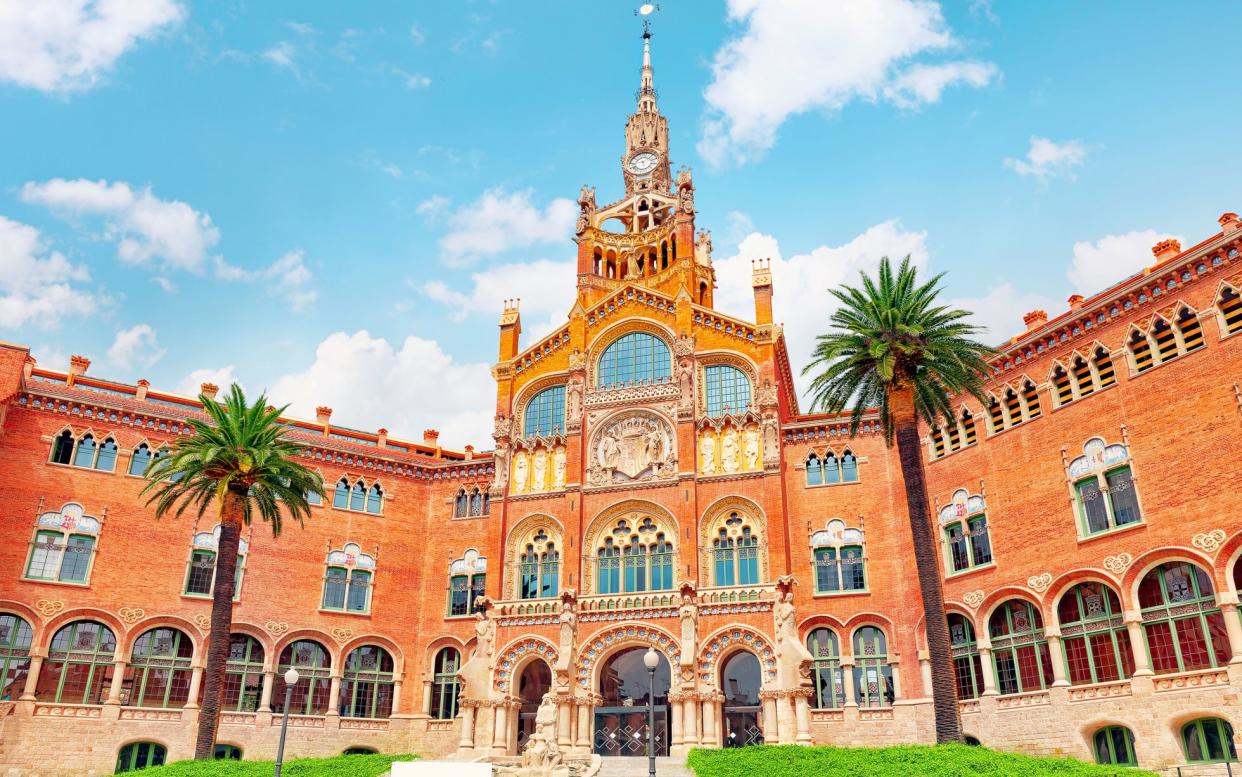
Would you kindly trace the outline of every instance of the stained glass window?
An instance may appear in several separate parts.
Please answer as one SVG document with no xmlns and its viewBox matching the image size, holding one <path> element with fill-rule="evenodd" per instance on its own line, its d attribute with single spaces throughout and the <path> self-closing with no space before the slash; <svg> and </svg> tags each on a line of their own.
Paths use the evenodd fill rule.
<svg viewBox="0 0 1242 777">
<path fill-rule="evenodd" d="M 242 712 L 251 712 L 256 711 L 261 700 L 265 654 L 262 645 L 252 636 L 241 634 L 231 634 L 222 702 L 223 709 Z"/>
<path fill-rule="evenodd" d="M 742 371 L 734 367 L 726 365 L 707 366 L 704 371 L 706 387 L 705 399 L 707 417 L 717 417 L 729 414 L 741 415 L 749 409 L 751 391 L 750 382 Z"/>
<path fill-rule="evenodd" d="M 817 709 L 833 709 L 842 707 L 845 702 L 845 690 L 843 672 L 840 661 L 839 641 L 836 634 L 828 628 L 816 628 L 811 631 L 807 639 L 807 648 L 814 659 L 813 672 L 815 694 L 812 705 Z"/>
<path fill-rule="evenodd" d="M 300 679 L 293 688 L 289 710 L 290 714 L 311 715 L 322 715 L 327 712 L 330 695 L 330 658 L 326 649 L 318 643 L 310 640 L 298 640 L 285 647 L 280 656 L 277 674 L 281 677 L 290 668 L 296 668 Z M 284 712 L 284 693 L 272 693 L 272 711 L 279 714 Z"/>
<path fill-rule="evenodd" d="M 354 650 L 347 656 L 340 691 L 341 716 L 347 718 L 388 718 L 392 713 L 394 686 L 394 663 L 390 654 L 380 646 L 366 645 Z"/>
<path fill-rule="evenodd" d="M 534 396 L 527 405 L 524 412 L 524 436 L 529 437 L 541 436 L 545 437 L 565 433 L 565 385 L 545 389 Z"/>
<path fill-rule="evenodd" d="M 102 704 L 107 698 L 115 665 L 116 637 L 106 625 L 92 621 L 77 621 L 63 627 L 54 635 L 38 681 L 36 695 L 42 700 L 58 703 L 83 704 Z"/>
<path fill-rule="evenodd" d="M 601 388 L 613 388 L 669 381 L 671 374 L 671 355 L 667 344 L 653 335 L 641 332 L 634 332 L 622 336 L 607 347 L 599 359 L 597 384 Z"/>
<path fill-rule="evenodd" d="M 144 707 L 177 708 L 184 706 L 188 702 L 193 645 L 189 637 L 179 630 L 168 628 L 157 628 L 148 631 L 138 637 L 134 644 L 125 682 L 129 689 L 129 704 Z"/>
<path fill-rule="evenodd" d="M 1058 605 L 1058 620 L 1061 627 L 1063 648 L 1070 682 L 1075 685 L 1119 680 L 1129 678 L 1134 670 L 1134 660 L 1119 598 L 1109 586 L 1095 581 L 1078 584 L 1063 595 Z"/>
<path fill-rule="evenodd" d="M 461 687 L 456 673 L 460 667 L 460 654 L 455 648 L 447 647 L 440 650 L 435 657 L 430 715 L 433 719 L 448 720 L 456 717 L 458 709 L 458 699 Z"/>
<path fill-rule="evenodd" d="M 1146 574 L 1139 586 L 1138 595 L 1143 621 L 1143 626 L 1154 671 L 1158 674 L 1220 667 L 1228 664 L 1231 653 L 1224 617 L 1215 600 L 1214 591 L 1209 575 L 1198 566 L 1184 562 L 1171 562 L 1160 565 Z"/>
<path fill-rule="evenodd" d="M 867 626 L 855 631 L 853 639 L 855 696 L 859 707 L 876 707 L 891 706 L 895 698 L 892 669 L 888 662 L 885 635 L 879 628 Z"/>
</svg>

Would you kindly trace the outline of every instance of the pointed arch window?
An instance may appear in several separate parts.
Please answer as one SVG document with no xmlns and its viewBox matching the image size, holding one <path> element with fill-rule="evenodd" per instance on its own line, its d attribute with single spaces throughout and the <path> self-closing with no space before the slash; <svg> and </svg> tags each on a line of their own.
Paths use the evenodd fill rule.
<svg viewBox="0 0 1242 777">
<path fill-rule="evenodd" d="M 560 385 L 542 390 L 531 399 L 525 408 L 523 429 L 525 437 L 548 437 L 558 434 L 563 434 L 565 430 L 565 404 L 566 386 Z"/>
<path fill-rule="evenodd" d="M 1078 685 L 1127 679 L 1134 673 L 1134 660 L 1119 598 L 1109 586 L 1096 582 L 1086 582 L 1077 585 L 1063 595 L 1058 605 L 1058 618 L 1062 635 L 1062 646 L 1071 684 Z"/>
<path fill-rule="evenodd" d="M 821 458 L 814 451 L 809 455 L 806 463 L 807 471 L 807 485 L 834 485 L 844 483 L 854 483 L 859 482 L 859 470 L 857 457 L 849 449 L 845 449 L 839 456 L 833 451 L 826 451 Z"/>
<path fill-rule="evenodd" d="M 384 649 L 375 645 L 367 645 L 355 649 L 346 657 L 340 692 L 341 709 L 340 713 L 343 718 L 389 718 L 392 713 L 395 682 L 393 657 Z"/>
<path fill-rule="evenodd" d="M 1141 373 L 1154 366 L 1154 357 L 1151 343 L 1146 336 L 1136 329 L 1131 334 L 1126 345 L 1130 353 L 1135 373 Z"/>
<path fill-rule="evenodd" d="M 1098 346 L 1095 351 L 1093 362 L 1096 375 L 1101 389 L 1110 387 L 1116 383 L 1115 367 L 1108 349 L 1102 346 Z"/>
<path fill-rule="evenodd" d="M 212 532 L 201 532 L 194 535 L 190 556 L 188 562 L 183 593 L 187 596 L 211 598 L 214 587 L 214 580 L 221 527 L 217 525 Z M 234 602 L 240 599 L 246 559 L 248 555 L 248 540 L 240 537 L 235 571 L 234 594 Z"/>
<path fill-rule="evenodd" d="M 973 445 L 977 442 L 977 428 L 973 416 L 968 409 L 963 409 L 961 415 L 961 423 L 963 438 L 963 447 Z"/>
<path fill-rule="evenodd" d="M 322 602 L 322 609 L 362 614 L 370 613 L 372 580 L 375 569 L 375 558 L 362 552 L 360 546 L 354 543 L 348 543 L 342 549 L 331 551 L 327 557 Z"/>
<path fill-rule="evenodd" d="M 811 538 L 813 556 L 815 587 L 816 594 L 852 593 L 867 590 L 866 563 L 864 531 L 860 528 L 849 528 L 841 519 L 833 519 L 827 523 L 825 529 L 815 532 Z"/>
<path fill-rule="evenodd" d="M 965 489 L 960 489 L 954 493 L 951 503 L 940 509 L 939 518 L 942 528 L 949 575 L 989 564 L 993 561 L 985 499 L 979 495 L 969 495 Z"/>
<path fill-rule="evenodd" d="M 1028 379 L 1023 386 L 1023 399 L 1026 406 L 1028 419 L 1033 420 L 1041 416 L 1042 412 L 1041 404 L 1036 385 Z"/>
<path fill-rule="evenodd" d="M 1182 353 L 1188 353 L 1194 351 L 1203 346 L 1204 342 L 1202 327 L 1198 315 L 1188 307 L 1184 307 L 1179 310 L 1176 323 L 1180 342 L 1180 349 Z"/>
<path fill-rule="evenodd" d="M 891 666 L 888 660 L 885 633 L 878 628 L 871 626 L 865 626 L 856 630 L 853 637 L 853 646 L 855 697 L 860 707 L 884 707 L 891 706 L 896 698 Z"/>
<path fill-rule="evenodd" d="M 814 660 L 812 666 L 815 694 L 812 701 L 814 709 L 837 709 L 845 705 L 845 688 L 843 670 L 841 665 L 839 640 L 835 632 L 827 628 L 818 628 L 811 631 L 807 638 L 807 647 Z"/>
<path fill-rule="evenodd" d="M 454 517 L 458 518 L 467 517 L 469 512 L 469 507 L 470 497 L 464 487 L 458 490 L 454 503 Z"/>
<path fill-rule="evenodd" d="M 372 483 L 369 487 L 364 480 L 358 479 L 351 484 L 348 478 L 342 477 L 336 484 L 333 493 L 333 508 L 378 515 L 382 513 L 384 494 L 382 487 L 377 483 Z"/>
<path fill-rule="evenodd" d="M 451 647 L 444 647 L 435 655 L 434 664 L 431 703 L 429 714 L 431 718 L 441 720 L 451 720 L 457 716 L 460 684 L 457 674 L 461 664 L 459 651 Z"/>
<path fill-rule="evenodd" d="M 229 711 L 246 712 L 255 712 L 261 700 L 265 653 L 262 645 L 254 638 L 248 635 L 233 633 L 230 637 L 229 655 L 227 659 L 225 681 L 222 700 L 222 708 Z"/>
<path fill-rule="evenodd" d="M 325 715 L 329 709 L 330 687 L 330 653 L 320 644 L 312 640 L 296 640 L 281 650 L 277 674 L 282 676 L 289 668 L 296 668 L 300 679 L 293 687 L 289 707 L 290 714 L 301 715 Z M 271 705 L 274 713 L 280 714 L 284 712 L 284 694 L 273 694 Z"/>
<path fill-rule="evenodd" d="M 959 699 L 977 699 L 984 691 L 982 662 L 973 625 L 969 619 L 959 613 L 949 613 L 947 617 L 953 659 L 955 680 Z"/>
<path fill-rule="evenodd" d="M 1005 408 L 1000 401 L 995 396 L 991 396 L 988 408 L 989 417 L 993 433 L 1001 431 L 1008 427 L 1005 417 Z"/>
<path fill-rule="evenodd" d="M 1207 572 L 1196 565 L 1185 562 L 1170 562 L 1161 565 L 1147 573 L 1139 585 L 1138 596 L 1148 650 L 1154 672 L 1159 674 L 1215 668 L 1227 665 L 1230 659 L 1231 651 L 1224 617 L 1215 600 L 1213 585 Z"/>
<path fill-rule="evenodd" d="M 86 620 L 72 622 L 58 630 L 52 639 L 48 654 L 42 666 L 35 694 L 41 700 L 54 703 L 83 704 L 97 705 L 104 703 L 108 695 L 115 666 L 116 637 L 112 630 L 101 623 Z"/>
<path fill-rule="evenodd" d="M 824 481 L 824 472 L 820 460 L 815 452 L 811 452 L 806 459 L 806 484 L 809 486 L 821 485 Z"/>
<path fill-rule="evenodd" d="M 1151 335 L 1159 363 L 1163 363 L 1177 356 L 1179 352 L 1177 338 L 1172 326 L 1164 318 L 1157 318 L 1155 324 L 1152 328 Z"/>
<path fill-rule="evenodd" d="M 128 704 L 141 707 L 182 708 L 189 699 L 191 668 L 194 650 L 191 639 L 179 630 L 171 628 L 154 628 L 140 635 L 134 644 L 126 672 L 125 685 L 128 690 Z"/>
<path fill-rule="evenodd" d="M 100 441 L 94 433 L 88 432 L 76 439 L 71 430 L 65 429 L 54 439 L 50 463 L 67 465 L 80 468 L 111 472 L 115 470 L 118 447 L 113 437 L 107 435 Z"/>
<path fill-rule="evenodd" d="M 1095 383 L 1090 363 L 1086 359 L 1081 356 L 1076 356 L 1073 361 L 1073 375 L 1078 397 L 1080 398 L 1088 396 L 1095 392 Z"/>
<path fill-rule="evenodd" d="M 470 549 L 462 557 L 452 562 L 449 569 L 450 582 L 449 616 L 462 616 L 471 615 L 477 612 L 477 600 L 486 594 L 486 581 L 487 559 L 479 555 L 476 550 Z"/>
<path fill-rule="evenodd" d="M 128 474 L 132 476 L 143 476 L 152 461 L 152 453 L 149 445 L 144 442 L 137 446 L 131 455 L 131 457 L 128 469 Z"/>
<path fill-rule="evenodd" d="M 1106 444 L 1102 438 L 1093 438 L 1084 445 L 1084 453 L 1069 464 L 1068 472 L 1079 520 L 1080 536 L 1090 536 L 1141 522 L 1142 516 L 1127 447 L 1119 444 Z"/>
<path fill-rule="evenodd" d="M 671 374 L 671 355 L 668 345 L 658 337 L 644 332 L 632 332 L 619 338 L 607 347 L 599 358 L 597 384 L 602 390 L 627 386 L 669 382 Z"/>
<path fill-rule="evenodd" d="M 760 583 L 760 543 L 749 519 L 736 512 L 730 512 L 728 517 L 719 522 L 716 535 L 712 542 L 713 584 L 717 586 L 754 585 Z"/>
<path fill-rule="evenodd" d="M 1032 604 L 1024 600 L 1013 599 L 1005 602 L 994 611 L 989 621 L 989 631 L 993 652 L 993 660 L 1000 694 L 1012 694 L 1043 690 L 1049 687 L 1053 681 L 1051 658 L 1040 615 Z"/>
<path fill-rule="evenodd" d="M 1061 365 L 1057 365 L 1054 369 L 1052 375 L 1052 380 L 1056 402 L 1056 406 L 1062 406 L 1072 402 L 1074 398 L 1071 380 L 1069 372 Z"/>
<path fill-rule="evenodd" d="M 744 414 L 750 408 L 751 394 L 750 382 L 742 371 L 729 365 L 713 365 L 705 367 L 704 374 L 706 392 L 705 403 L 707 416 L 712 418 L 732 414 L 737 415 Z"/>
<path fill-rule="evenodd" d="M 97 542 L 102 526 L 100 519 L 85 514 L 83 507 L 76 503 L 67 503 L 58 511 L 45 512 L 38 517 L 23 578 L 28 580 L 82 584 L 88 584 Z"/>
<path fill-rule="evenodd" d="M 1226 286 L 1221 289 L 1217 302 L 1217 308 L 1221 317 L 1223 334 L 1231 334 L 1242 332 L 1242 297 L 1236 289 Z"/>
<path fill-rule="evenodd" d="M 544 530 L 539 529 L 525 546 L 519 557 L 520 599 L 554 598 L 558 593 L 560 562 L 560 554 L 555 541 Z"/>
<path fill-rule="evenodd" d="M 30 654 L 33 632 L 30 624 L 18 616 L 6 613 L 0 613 L 0 701 L 16 701 L 23 693 L 25 684 L 30 668 L 31 658 Z"/>
<path fill-rule="evenodd" d="M 637 520 L 637 525 L 632 525 L 629 519 L 619 519 L 611 531 L 603 537 L 595 560 L 598 593 L 606 594 L 669 590 L 673 589 L 674 544 L 665 531 L 650 516 Z"/>
</svg>

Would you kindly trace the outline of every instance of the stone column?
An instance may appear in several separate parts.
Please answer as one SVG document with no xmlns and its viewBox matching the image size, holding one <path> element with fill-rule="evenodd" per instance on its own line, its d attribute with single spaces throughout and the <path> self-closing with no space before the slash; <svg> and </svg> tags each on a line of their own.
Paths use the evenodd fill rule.
<svg viewBox="0 0 1242 777">
<path fill-rule="evenodd" d="M 776 727 L 777 713 L 777 700 L 773 692 L 761 692 L 760 696 L 762 703 L 762 726 L 765 733 L 772 730 Z"/>
<path fill-rule="evenodd" d="M 683 712 L 682 701 L 683 695 L 679 693 L 670 693 L 668 698 L 670 713 L 670 746 L 676 746 L 684 744 L 683 723 Z"/>
<path fill-rule="evenodd" d="M 1231 649 L 1231 664 L 1242 664 L 1242 621 L 1239 617 L 1238 609 L 1239 604 L 1226 602 L 1219 605 L 1224 619 Z"/>
<path fill-rule="evenodd" d="M 698 702 L 694 694 L 687 694 L 687 699 L 683 702 L 684 708 L 684 726 L 683 743 L 689 745 L 696 745 L 700 743 L 697 712 L 698 712 Z"/>
<path fill-rule="evenodd" d="M 508 751 L 509 730 L 508 721 L 508 706 L 507 702 L 497 702 L 495 709 L 495 714 L 493 740 L 491 748 L 493 755 L 507 755 Z"/>
<path fill-rule="evenodd" d="M 492 750 L 496 743 L 496 728 L 495 724 L 497 715 L 496 711 L 497 707 L 495 702 L 491 702 L 479 701 L 479 708 L 487 707 L 493 709 L 493 714 L 489 724 L 483 727 L 484 738 L 483 749 Z M 482 716 L 479 717 L 480 723 L 482 723 Z M 476 747 L 480 744 L 476 741 Z"/>
<path fill-rule="evenodd" d="M 922 698 L 931 698 L 932 679 L 931 664 L 928 651 L 919 651 L 919 661 L 922 686 Z"/>
<path fill-rule="evenodd" d="M 275 681 L 275 671 L 265 671 L 263 674 L 263 681 L 261 691 L 260 705 L 257 712 L 264 713 L 272 713 L 271 702 Z"/>
<path fill-rule="evenodd" d="M 810 727 L 809 703 L 807 689 L 800 689 L 794 699 L 796 727 L 796 742 L 800 744 L 809 745 L 813 743 Z"/>
<path fill-rule="evenodd" d="M 778 744 L 793 744 L 795 740 L 795 722 L 789 692 L 781 691 L 777 703 Z"/>
<path fill-rule="evenodd" d="M 461 706 L 462 730 L 459 745 L 459 750 L 472 750 L 474 746 L 475 707 L 472 701 L 472 703 Z"/>
<path fill-rule="evenodd" d="M 1052 668 L 1053 680 L 1052 687 L 1066 687 L 1070 685 L 1066 675 L 1066 668 L 1062 643 L 1062 636 L 1058 633 L 1045 633 L 1049 649 L 1049 655 L 1052 662 Z"/>
<path fill-rule="evenodd" d="M 394 680 L 393 686 L 391 708 L 391 712 L 392 716 L 397 716 L 400 711 L 400 704 L 402 688 L 402 679 L 398 678 Z"/>
<path fill-rule="evenodd" d="M 717 720 L 718 703 L 716 693 L 704 695 L 702 702 L 702 729 L 701 744 L 708 747 L 722 745 L 722 723 Z"/>
<path fill-rule="evenodd" d="M 562 749 L 570 747 L 573 743 L 571 732 L 571 721 L 573 714 L 571 701 L 571 697 L 567 696 L 557 698 L 558 707 L 557 716 L 557 745 Z"/>
<path fill-rule="evenodd" d="M 995 668 L 992 658 L 992 651 L 990 647 L 979 646 L 978 650 L 983 674 L 983 681 L 984 689 L 980 696 L 998 696 Z"/>
<path fill-rule="evenodd" d="M 592 709 L 591 699 L 588 697 L 579 699 L 577 710 L 577 718 L 578 718 L 576 747 L 580 749 L 590 751 L 591 747 L 591 722 L 590 718 Z"/>
<path fill-rule="evenodd" d="M 851 659 L 842 662 L 842 675 L 845 688 L 845 707 L 849 708 L 858 706 L 854 674 L 854 665 Z"/>
<path fill-rule="evenodd" d="M 423 699 L 421 711 L 425 714 L 431 715 L 433 685 L 431 680 L 423 680 Z"/>
<path fill-rule="evenodd" d="M 890 666 L 892 681 L 894 698 L 895 700 L 903 698 L 901 682 L 900 681 L 899 664 L 895 661 L 891 661 Z"/>
<path fill-rule="evenodd" d="M 116 660 L 114 663 L 114 673 L 112 678 L 108 696 L 105 702 L 106 705 L 121 705 L 121 696 L 127 664 L 125 660 Z"/>
<path fill-rule="evenodd" d="M 326 715 L 330 717 L 340 717 L 340 704 L 341 676 L 333 675 L 330 679 L 330 690 L 328 704 L 328 709 Z"/>
<path fill-rule="evenodd" d="M 37 652 L 32 649 L 31 653 L 29 673 L 28 671 L 20 701 L 32 702 L 36 700 L 36 689 L 44 657 L 41 649 Z"/>
<path fill-rule="evenodd" d="M 1153 676 L 1153 672 L 1145 641 L 1145 637 L 1141 617 L 1138 613 L 1127 613 L 1125 623 L 1130 640 L 1132 653 L 1135 664 L 1135 670 L 1132 676 L 1137 677 Z"/>
<path fill-rule="evenodd" d="M 193 665 L 188 692 L 188 699 L 184 709 L 198 709 L 200 705 L 198 702 L 203 674 L 204 668 L 200 665 Z"/>
</svg>

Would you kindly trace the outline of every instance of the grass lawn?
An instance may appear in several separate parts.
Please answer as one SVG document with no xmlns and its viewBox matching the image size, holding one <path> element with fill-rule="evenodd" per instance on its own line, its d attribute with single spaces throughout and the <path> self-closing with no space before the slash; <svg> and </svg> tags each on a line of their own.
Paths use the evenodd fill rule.
<svg viewBox="0 0 1242 777">
<path fill-rule="evenodd" d="M 1040 758 L 993 751 L 984 748 L 963 745 L 923 746 L 905 746 L 882 748 L 842 748 L 786 746 L 760 746 L 729 750 L 693 750 L 688 763 L 698 777 L 923 777 L 969 777 L 973 776 L 1020 777 L 1154 777 L 1154 773 L 1125 767 L 1099 766 L 1068 758 Z"/>
<path fill-rule="evenodd" d="M 412 755 L 383 755 L 370 754 L 341 756 L 319 759 L 302 759 L 284 762 L 282 769 L 282 777 L 375 777 L 389 770 L 393 761 L 414 759 Z M 274 761 L 235 761 L 231 760 L 205 761 L 188 760 L 140 771 L 141 777 L 271 777 L 274 769 Z"/>
</svg>

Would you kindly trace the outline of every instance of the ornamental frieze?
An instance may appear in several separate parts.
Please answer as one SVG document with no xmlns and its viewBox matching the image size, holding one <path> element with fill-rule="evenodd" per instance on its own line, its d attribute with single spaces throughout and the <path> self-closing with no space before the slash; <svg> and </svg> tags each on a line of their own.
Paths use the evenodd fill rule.
<svg viewBox="0 0 1242 777">
<path fill-rule="evenodd" d="M 585 396 L 584 404 L 587 409 L 617 405 L 638 404 L 679 398 L 681 393 L 680 387 L 674 383 L 666 382 L 635 386 L 603 391 L 588 391 Z"/>
<path fill-rule="evenodd" d="M 1224 530 L 1218 528 L 1210 531 L 1194 535 L 1191 542 L 1192 546 L 1207 553 L 1213 554 L 1220 549 L 1226 540 L 1227 536 Z"/>
</svg>

